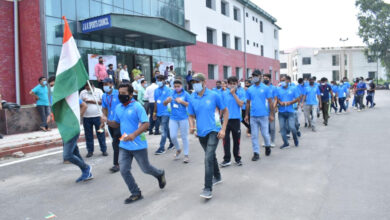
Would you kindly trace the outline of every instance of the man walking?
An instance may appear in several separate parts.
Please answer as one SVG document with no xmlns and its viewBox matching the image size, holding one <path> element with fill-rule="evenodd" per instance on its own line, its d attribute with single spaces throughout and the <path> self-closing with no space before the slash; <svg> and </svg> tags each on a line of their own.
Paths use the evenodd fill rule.
<svg viewBox="0 0 390 220">
<path fill-rule="evenodd" d="M 363 103 L 363 99 L 364 99 L 365 92 L 367 89 L 367 87 L 363 79 L 364 78 L 360 78 L 356 88 L 357 88 L 356 95 L 357 93 L 357 103 L 359 104 L 359 108 L 358 111 L 361 111 L 365 107 Z"/>
<path fill-rule="evenodd" d="M 346 103 L 348 103 L 349 95 L 349 91 L 346 85 L 342 83 L 344 82 L 342 80 L 337 88 L 336 98 L 338 98 L 340 109 L 339 108 L 339 113 L 342 113 L 342 111 L 346 112 L 347 110 Z"/>
<path fill-rule="evenodd" d="M 272 92 L 270 88 L 260 82 L 261 71 L 255 70 L 252 74 L 252 78 L 253 84 L 247 91 L 247 96 L 246 115 L 245 120 L 248 124 L 249 120 L 249 112 L 250 114 L 251 136 L 253 150 L 254 154 L 251 161 L 256 161 L 260 159 L 260 153 L 259 140 L 258 135 L 260 130 L 264 140 L 265 146 L 265 155 L 268 156 L 271 154 L 271 147 L 269 131 L 269 122 L 272 122 L 274 120 L 273 115 L 274 110 L 273 107 L 272 96 Z M 269 110 L 268 112 L 267 108 L 266 103 L 268 100 Z"/>
<path fill-rule="evenodd" d="M 264 74 L 263 79 L 263 83 L 270 88 L 272 96 L 272 100 L 274 104 L 276 99 L 277 93 L 277 87 L 273 86 L 271 83 L 271 75 L 269 74 Z M 276 133 L 275 120 L 269 122 L 269 130 L 271 145 L 269 146 L 274 147 L 275 147 L 275 135 Z M 267 102 L 267 109 L 269 113 L 270 111 L 270 107 L 268 101 Z M 272 116 L 275 118 L 275 113 L 274 111 Z M 274 105 L 274 110 L 275 108 L 275 103 Z"/>
<path fill-rule="evenodd" d="M 193 87 L 195 91 L 192 96 L 192 99 L 189 105 L 188 110 L 190 117 L 190 133 L 194 134 L 196 130 L 200 143 L 205 153 L 205 182 L 203 191 L 200 196 L 207 199 L 212 199 L 212 186 L 222 182 L 221 174 L 218 165 L 216 154 L 216 150 L 218 143 L 218 139 L 222 139 L 225 137 L 225 133 L 229 116 L 229 112 L 225 106 L 220 95 L 207 89 L 205 77 L 202 73 L 198 73 L 193 76 Z M 217 109 L 222 112 L 223 118 L 223 125 L 216 124 L 215 111 Z M 195 123 L 195 118 L 196 120 L 196 126 Z"/>
<path fill-rule="evenodd" d="M 332 102 L 334 98 L 334 95 L 331 87 L 328 83 L 327 77 L 326 79 L 325 77 L 321 79 L 321 85 L 319 86 L 320 90 L 321 100 L 322 105 L 321 106 L 321 110 L 323 115 L 324 125 L 326 126 L 328 125 L 329 113 L 329 103 L 330 99 Z"/>
<path fill-rule="evenodd" d="M 104 85 L 103 88 L 105 93 L 103 94 L 102 99 L 102 107 L 103 115 L 109 119 L 110 121 L 114 120 L 116 106 L 121 103 L 120 102 L 118 96 L 118 92 L 114 87 L 113 81 L 111 78 L 107 78 L 103 81 Z M 119 128 L 115 128 L 108 126 L 108 130 L 110 134 L 112 139 L 113 154 L 113 167 L 109 169 L 113 173 L 118 172 L 119 170 L 119 164 L 118 160 L 119 154 L 119 143 L 121 135 L 120 130 Z M 104 123 L 101 123 L 101 128 L 104 128 Z"/>
<path fill-rule="evenodd" d="M 157 135 L 159 135 L 160 134 L 159 129 L 159 123 L 158 121 L 153 119 L 153 115 L 155 106 L 154 92 L 158 87 L 156 83 L 156 78 L 152 78 L 151 81 L 151 85 L 148 86 L 145 91 L 144 99 L 148 100 L 147 114 L 149 114 L 149 135 L 152 135 L 153 133 L 153 127 L 155 130 L 154 134 Z"/>
<path fill-rule="evenodd" d="M 149 163 L 146 138 L 144 133 L 148 128 L 148 120 L 145 109 L 137 102 L 132 98 L 133 94 L 133 87 L 129 84 L 121 84 L 119 87 L 119 93 L 118 97 L 121 103 L 116 107 L 114 121 L 108 120 L 104 115 L 101 119 L 103 123 L 107 122 L 110 127 L 115 128 L 120 128 L 122 138 L 120 142 L 120 146 L 119 161 L 121 174 L 132 195 L 124 201 L 125 204 L 129 204 L 141 200 L 143 197 L 141 191 L 136 183 L 131 171 L 131 165 L 134 158 L 143 172 L 153 176 L 157 179 L 160 189 L 164 188 L 166 184 L 165 174 L 164 170 L 157 169 Z"/>
<path fill-rule="evenodd" d="M 107 71 L 103 61 L 103 57 L 99 57 L 99 64 L 98 62 L 95 66 L 95 75 L 97 79 L 98 83 L 98 87 L 99 89 L 103 89 L 103 80 L 108 77 Z"/>
<path fill-rule="evenodd" d="M 94 148 L 94 144 L 93 127 L 95 127 L 96 134 L 97 136 L 101 151 L 103 156 L 108 156 L 104 130 L 100 130 L 101 120 L 100 122 L 101 114 L 100 106 L 102 103 L 102 97 L 103 93 L 101 89 L 96 88 L 91 84 L 92 88 L 91 89 L 88 83 L 87 83 L 84 90 L 80 93 L 80 97 L 83 101 L 83 102 L 87 103 L 88 107 L 83 116 L 83 122 L 85 134 L 87 148 L 88 152 L 86 156 L 88 158 L 93 156 Z"/>
<path fill-rule="evenodd" d="M 242 165 L 240 153 L 240 143 L 241 131 L 240 127 L 241 115 L 241 108 L 244 104 L 246 98 L 244 93 L 238 91 L 238 79 L 233 76 L 228 78 L 228 90 L 223 93 L 222 99 L 226 106 L 229 112 L 229 116 L 224 140 L 223 139 L 224 152 L 224 156 L 223 161 L 220 165 L 224 167 L 231 165 L 230 137 L 231 132 L 233 139 L 233 154 L 235 161 L 238 166 Z"/>
<path fill-rule="evenodd" d="M 322 107 L 321 104 L 321 99 L 319 87 L 315 85 L 315 79 L 311 78 L 309 82 L 309 86 L 306 87 L 305 90 L 303 99 L 302 104 L 303 109 L 304 107 L 304 112 L 306 120 L 309 122 L 309 127 L 311 127 L 313 132 L 316 132 L 315 121 L 316 123 L 316 117 L 314 116 L 314 112 L 317 108 L 317 106 Z"/>
<path fill-rule="evenodd" d="M 46 77 L 41 76 L 38 80 L 39 84 L 30 91 L 30 95 L 31 95 L 35 98 L 36 102 L 36 106 L 40 116 L 41 120 L 40 129 L 45 132 L 49 130 L 48 126 L 47 121 L 49 114 L 50 116 L 49 101 L 49 96 Z"/>
</svg>

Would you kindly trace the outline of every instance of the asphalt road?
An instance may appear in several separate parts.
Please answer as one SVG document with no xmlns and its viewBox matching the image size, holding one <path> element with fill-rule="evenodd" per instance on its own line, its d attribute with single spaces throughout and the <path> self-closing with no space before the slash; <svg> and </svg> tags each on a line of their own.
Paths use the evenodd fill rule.
<svg viewBox="0 0 390 220">
<path fill-rule="evenodd" d="M 133 173 L 144 195 L 144 199 L 134 204 L 128 205 L 122 203 L 130 194 L 119 173 L 112 174 L 107 170 L 111 167 L 112 157 L 102 157 L 97 151 L 93 158 L 85 160 L 93 166 L 94 181 L 77 184 L 73 181 L 81 174 L 76 166 L 63 164 L 61 154 L 54 154 L 10 165 L 4 165 L 10 161 L 2 161 L 0 165 L 0 219 L 43 219 L 51 212 L 59 219 L 355 219 L 390 219 L 390 145 L 388 141 L 390 134 L 390 91 L 379 91 L 376 96 L 377 108 L 358 112 L 353 110 L 346 114 L 338 115 L 332 113 L 328 127 L 323 127 L 321 119 L 316 134 L 303 127 L 299 147 L 282 150 L 274 148 L 270 157 L 265 157 L 262 149 L 260 162 L 249 161 L 252 155 L 251 140 L 242 134 L 241 151 L 244 165 L 240 168 L 234 165 L 222 169 L 223 183 L 214 187 L 214 199 L 207 201 L 199 197 L 203 184 L 204 174 L 203 153 L 198 142 L 193 136 L 190 140 L 190 164 L 185 164 L 180 161 L 173 161 L 173 151 L 161 156 L 152 155 L 159 140 L 159 136 L 148 136 L 150 161 L 157 167 L 165 169 L 167 178 L 167 188 L 160 190 L 155 179 L 142 173 L 137 165 L 133 164 Z M 221 142 L 218 151 L 218 160 L 223 158 Z M 281 145 L 281 137 L 277 132 L 277 145 Z M 85 148 L 81 154 L 85 156 Z"/>
</svg>

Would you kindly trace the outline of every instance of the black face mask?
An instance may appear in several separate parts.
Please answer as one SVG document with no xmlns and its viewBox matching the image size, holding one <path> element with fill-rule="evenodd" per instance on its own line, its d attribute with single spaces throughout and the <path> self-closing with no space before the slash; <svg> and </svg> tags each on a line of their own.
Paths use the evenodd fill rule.
<svg viewBox="0 0 390 220">
<path fill-rule="evenodd" d="M 221 86 L 216 86 L 217 89 L 221 89 Z"/>
<path fill-rule="evenodd" d="M 129 102 L 130 98 L 128 95 L 123 95 L 119 94 L 118 96 L 119 100 L 122 104 L 124 104 L 128 102 Z"/>
<path fill-rule="evenodd" d="M 269 80 L 263 80 L 264 84 L 268 85 L 269 84 Z"/>
<path fill-rule="evenodd" d="M 99 61 L 100 64 L 104 63 L 102 62 L 104 61 Z"/>
<path fill-rule="evenodd" d="M 314 86 L 314 82 L 313 82 L 308 83 L 312 86 L 313 84 Z"/>
</svg>

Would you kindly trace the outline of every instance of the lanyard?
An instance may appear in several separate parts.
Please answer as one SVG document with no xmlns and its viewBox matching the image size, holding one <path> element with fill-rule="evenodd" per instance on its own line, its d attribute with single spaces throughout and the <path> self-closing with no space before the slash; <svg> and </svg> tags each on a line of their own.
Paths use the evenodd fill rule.
<svg viewBox="0 0 390 220">
<path fill-rule="evenodd" d="M 109 105 L 109 106 L 111 110 L 112 98 L 113 100 L 113 95 L 110 95 L 110 101 L 108 101 L 108 96 L 106 93 L 106 101 Z"/>
</svg>

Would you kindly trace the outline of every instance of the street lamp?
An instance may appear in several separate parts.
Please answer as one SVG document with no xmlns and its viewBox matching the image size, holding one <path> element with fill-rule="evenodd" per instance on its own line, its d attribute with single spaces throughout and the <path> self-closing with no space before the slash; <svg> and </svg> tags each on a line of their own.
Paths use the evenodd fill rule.
<svg viewBox="0 0 390 220">
<path fill-rule="evenodd" d="M 344 66 L 345 62 L 344 60 L 345 52 L 345 42 L 348 41 L 348 38 L 340 38 L 339 41 L 342 42 L 343 45 L 340 51 L 340 76 L 344 75 L 345 74 L 345 64 Z M 343 66 L 344 68 L 342 68 Z M 341 76 L 340 78 L 342 78 Z"/>
</svg>

